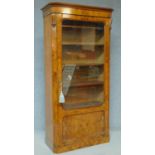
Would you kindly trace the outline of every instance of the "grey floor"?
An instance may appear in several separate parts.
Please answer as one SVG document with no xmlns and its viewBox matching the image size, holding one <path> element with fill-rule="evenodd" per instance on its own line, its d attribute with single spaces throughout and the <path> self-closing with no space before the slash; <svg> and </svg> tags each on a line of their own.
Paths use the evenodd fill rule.
<svg viewBox="0 0 155 155">
<path fill-rule="evenodd" d="M 102 144 L 94 146 L 81 149 L 75 150 L 76 151 L 71 151 L 66 153 L 62 153 L 59 155 L 121 155 L 121 132 L 118 130 L 113 130 L 115 131 L 111 131 L 111 134 L 110 143 L 106 144 Z M 35 135 L 34 140 L 34 155 L 55 155 L 55 153 L 52 153 L 45 143 L 44 140 L 44 132 L 42 131 L 38 131 L 33 135 Z"/>
</svg>

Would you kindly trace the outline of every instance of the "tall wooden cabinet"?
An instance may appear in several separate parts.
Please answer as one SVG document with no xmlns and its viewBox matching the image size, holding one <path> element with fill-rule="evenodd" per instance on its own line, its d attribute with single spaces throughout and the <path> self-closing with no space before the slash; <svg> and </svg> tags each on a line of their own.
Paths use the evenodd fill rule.
<svg viewBox="0 0 155 155">
<path fill-rule="evenodd" d="M 63 152 L 87 146 L 109 142 L 109 66 L 110 44 L 110 36 L 112 9 L 108 8 L 102 8 L 90 6 L 85 6 L 72 4 L 60 3 L 48 3 L 44 8 L 42 8 L 44 20 L 44 33 L 45 67 L 46 91 L 46 142 L 51 149 L 56 153 Z"/>
</svg>

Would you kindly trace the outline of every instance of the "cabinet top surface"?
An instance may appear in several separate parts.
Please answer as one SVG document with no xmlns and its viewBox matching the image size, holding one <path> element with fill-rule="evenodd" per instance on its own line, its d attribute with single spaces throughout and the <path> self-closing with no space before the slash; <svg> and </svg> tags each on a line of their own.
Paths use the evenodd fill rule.
<svg viewBox="0 0 155 155">
<path fill-rule="evenodd" d="M 68 7 L 78 9 L 87 10 L 91 10 L 94 11 L 92 10 L 97 11 L 107 11 L 111 12 L 114 10 L 111 8 L 100 7 L 94 6 L 84 5 L 69 3 L 55 2 L 50 2 L 52 3 L 49 3 L 42 8 L 41 10 L 45 11 L 43 10 L 51 7 Z"/>
</svg>

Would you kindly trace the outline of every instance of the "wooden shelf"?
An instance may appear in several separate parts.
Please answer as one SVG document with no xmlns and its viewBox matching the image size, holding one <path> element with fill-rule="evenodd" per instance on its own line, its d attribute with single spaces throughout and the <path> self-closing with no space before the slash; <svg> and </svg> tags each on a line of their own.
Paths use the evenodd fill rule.
<svg viewBox="0 0 155 155">
<path fill-rule="evenodd" d="M 84 66 L 99 66 L 104 65 L 103 60 L 102 62 L 98 62 L 92 61 L 91 63 L 91 60 L 77 61 L 73 60 L 75 61 L 63 61 L 63 65 L 71 65 Z"/>
<path fill-rule="evenodd" d="M 86 45 L 93 46 L 104 46 L 104 44 L 102 43 L 95 43 L 91 42 L 93 43 L 89 42 L 88 43 L 86 42 L 69 42 L 65 41 L 67 42 L 63 41 L 62 44 L 62 45 L 73 46 L 71 45 L 78 46 Z"/>
<path fill-rule="evenodd" d="M 84 82 L 76 82 L 70 83 L 72 84 L 68 87 L 87 87 L 92 86 L 103 85 L 103 81 L 86 81 Z"/>
<path fill-rule="evenodd" d="M 97 27 L 89 26 L 85 26 L 71 25 L 64 25 L 61 27 L 66 28 L 72 28 L 85 29 L 90 29 L 103 30 L 103 28 L 101 27 Z"/>
<path fill-rule="evenodd" d="M 94 101 L 90 102 L 86 102 L 82 103 L 78 104 L 80 103 L 77 104 L 73 103 L 75 104 L 71 103 L 68 103 L 62 104 L 65 110 L 66 109 L 72 109 L 83 108 L 95 106 L 99 106 L 103 104 L 103 102 L 99 101 Z"/>
<path fill-rule="evenodd" d="M 104 97 L 103 90 L 103 85 L 99 85 L 96 87 L 95 88 L 92 84 L 90 87 L 70 87 L 68 92 L 66 93 L 65 98 L 65 103 L 72 104 L 77 104 L 90 103 L 103 102 Z"/>
</svg>

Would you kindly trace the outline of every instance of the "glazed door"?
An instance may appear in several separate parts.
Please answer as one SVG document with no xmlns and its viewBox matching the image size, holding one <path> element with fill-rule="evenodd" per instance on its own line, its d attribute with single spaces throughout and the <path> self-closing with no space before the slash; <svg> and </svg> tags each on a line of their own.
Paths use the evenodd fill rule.
<svg viewBox="0 0 155 155">
<path fill-rule="evenodd" d="M 70 147 L 90 145 L 109 141 L 109 73 L 109 42 L 110 38 L 109 35 L 110 29 L 108 24 L 109 19 L 93 17 L 78 16 L 72 15 L 62 14 L 64 15 L 57 15 L 57 22 L 58 20 L 57 29 L 54 30 L 57 34 L 57 57 L 58 71 L 57 71 L 59 84 L 59 101 L 56 105 L 55 111 L 56 123 L 56 133 L 54 134 L 56 137 L 56 144 L 62 146 L 66 146 Z"/>
<path fill-rule="evenodd" d="M 69 18 L 71 17 L 62 18 L 62 27 L 61 31 L 62 35 L 61 42 L 62 42 L 61 49 L 61 55 L 62 59 L 61 66 L 62 73 L 61 75 L 60 90 L 59 101 L 62 105 L 64 109 L 77 109 L 89 107 L 95 107 L 104 104 L 104 57 L 105 59 L 104 53 L 105 45 L 104 47 L 105 42 L 104 33 L 104 21 L 93 20 L 90 18 L 81 18 L 83 17 L 75 18 Z"/>
</svg>

